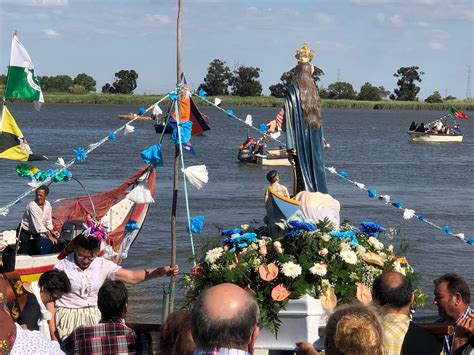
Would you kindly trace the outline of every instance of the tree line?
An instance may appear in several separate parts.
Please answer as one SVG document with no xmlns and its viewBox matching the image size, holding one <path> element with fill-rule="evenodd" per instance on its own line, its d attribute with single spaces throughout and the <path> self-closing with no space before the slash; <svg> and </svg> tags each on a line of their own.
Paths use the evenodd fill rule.
<svg viewBox="0 0 474 355">
<path fill-rule="evenodd" d="M 425 74 L 418 66 L 400 67 L 393 76 L 397 78 L 396 87 L 392 93 L 381 86 L 377 86 L 365 81 L 358 93 L 350 83 L 341 81 L 334 82 L 326 88 L 319 87 L 321 99 L 379 101 L 388 98 L 392 100 L 407 101 L 418 101 L 418 94 L 420 90 L 418 84 L 422 81 L 421 76 Z M 205 77 L 199 87 L 211 96 L 229 95 L 240 96 L 262 96 L 262 86 L 259 80 L 260 74 L 262 70 L 258 67 L 252 67 L 242 65 L 231 71 L 224 61 L 215 58 L 210 63 Z M 38 77 L 43 92 L 68 92 L 74 94 L 81 94 L 96 91 L 96 79 L 82 72 L 73 79 L 69 75 L 43 76 Z M 121 70 L 115 73 L 115 82 L 106 84 L 102 87 L 102 93 L 131 94 L 136 89 L 138 76 L 137 71 L 133 70 Z M 269 87 L 271 96 L 282 98 L 286 96 L 287 89 L 294 79 L 294 68 L 282 73 L 279 82 Z M 433 103 L 457 99 L 452 96 L 442 98 L 439 91 L 435 91 L 423 101 Z M 315 67 L 313 78 L 317 84 L 324 74 L 322 69 Z M 6 85 L 6 75 L 0 75 L 0 85 Z"/>
</svg>

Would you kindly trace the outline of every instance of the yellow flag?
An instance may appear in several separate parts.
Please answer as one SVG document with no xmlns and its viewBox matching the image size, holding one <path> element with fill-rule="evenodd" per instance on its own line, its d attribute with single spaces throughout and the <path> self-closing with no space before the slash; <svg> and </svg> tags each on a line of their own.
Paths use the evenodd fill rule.
<svg viewBox="0 0 474 355">
<path fill-rule="evenodd" d="M 27 141 L 24 138 L 22 133 L 6 105 L 3 105 L 2 115 L 0 123 L 0 158 L 2 158 L 20 161 L 27 161 L 31 153 L 32 153 Z"/>
</svg>

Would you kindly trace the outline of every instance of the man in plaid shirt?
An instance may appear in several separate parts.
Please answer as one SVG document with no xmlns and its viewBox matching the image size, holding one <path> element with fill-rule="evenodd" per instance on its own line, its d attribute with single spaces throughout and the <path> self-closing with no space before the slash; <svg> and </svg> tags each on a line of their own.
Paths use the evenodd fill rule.
<svg viewBox="0 0 474 355">
<path fill-rule="evenodd" d="M 128 301 L 128 293 L 126 287 L 122 281 L 106 281 L 100 289 L 98 295 L 98 307 L 101 313 L 102 318 L 99 324 L 91 326 L 80 326 L 63 341 L 62 348 L 68 354 L 94 355 L 95 354 L 147 354 L 147 346 L 146 339 L 137 336 L 134 331 L 125 325 L 124 318 L 127 311 Z"/>
<path fill-rule="evenodd" d="M 259 309 L 254 296 L 237 285 L 229 283 L 224 283 L 207 289 L 200 294 L 193 308 L 191 320 L 191 328 L 196 347 L 192 355 L 246 355 L 253 354 L 254 350 L 254 345 L 259 334 Z"/>
</svg>

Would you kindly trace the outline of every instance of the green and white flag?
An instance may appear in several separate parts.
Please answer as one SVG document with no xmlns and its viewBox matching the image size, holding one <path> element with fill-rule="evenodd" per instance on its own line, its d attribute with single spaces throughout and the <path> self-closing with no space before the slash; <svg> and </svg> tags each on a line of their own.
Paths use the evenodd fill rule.
<svg viewBox="0 0 474 355">
<path fill-rule="evenodd" d="M 8 70 L 6 87 L 5 90 L 5 98 L 16 98 L 20 99 L 33 100 L 37 110 L 39 110 L 44 102 L 44 98 L 37 77 L 35 76 L 34 67 L 30 57 L 16 35 L 15 33 L 12 40 L 10 63 Z"/>
</svg>

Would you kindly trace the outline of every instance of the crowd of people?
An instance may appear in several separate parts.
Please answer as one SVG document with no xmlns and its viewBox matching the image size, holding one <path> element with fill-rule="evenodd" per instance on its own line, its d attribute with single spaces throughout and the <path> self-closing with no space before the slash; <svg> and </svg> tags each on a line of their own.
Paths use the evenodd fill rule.
<svg viewBox="0 0 474 355">
<path fill-rule="evenodd" d="M 455 122 L 451 128 L 447 123 L 447 122 L 440 119 L 433 122 L 427 125 L 425 125 L 422 121 L 419 125 L 414 121 L 410 124 L 409 131 L 410 132 L 426 133 L 438 135 L 438 134 L 449 135 L 461 135 L 461 130 L 459 124 Z"/>
</svg>

